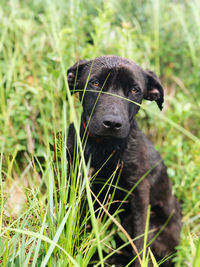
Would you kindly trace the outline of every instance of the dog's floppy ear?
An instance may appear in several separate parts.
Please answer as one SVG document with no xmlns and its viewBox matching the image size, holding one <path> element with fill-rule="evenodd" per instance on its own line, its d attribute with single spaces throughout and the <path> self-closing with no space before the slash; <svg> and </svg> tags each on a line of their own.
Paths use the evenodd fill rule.
<svg viewBox="0 0 200 267">
<path fill-rule="evenodd" d="M 144 99 L 150 100 L 151 101 L 155 100 L 157 104 L 161 111 L 163 109 L 162 105 L 164 101 L 164 92 L 163 88 L 159 79 L 154 72 L 153 72 L 149 70 L 145 70 L 145 73 L 147 81 L 146 91 L 144 95 Z"/>
<path fill-rule="evenodd" d="M 82 72 L 84 68 L 89 62 L 88 60 L 80 60 L 77 62 L 72 66 L 68 69 L 67 74 L 67 78 L 69 87 L 72 92 L 76 89 L 81 89 L 77 87 L 79 86 L 79 80 Z"/>
</svg>

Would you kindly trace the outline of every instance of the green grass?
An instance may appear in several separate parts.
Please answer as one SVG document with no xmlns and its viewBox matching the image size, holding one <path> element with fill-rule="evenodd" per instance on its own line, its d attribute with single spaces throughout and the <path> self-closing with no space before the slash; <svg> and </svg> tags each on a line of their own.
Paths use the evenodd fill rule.
<svg viewBox="0 0 200 267">
<path fill-rule="evenodd" d="M 98 266 L 103 266 L 103 252 L 111 253 L 117 249 L 113 236 L 117 232 L 124 240 L 126 246 L 128 242 L 127 236 L 119 226 L 118 215 L 110 216 L 103 208 L 95 217 L 88 177 L 89 168 L 84 161 L 81 141 L 77 137 L 77 158 L 74 162 L 73 172 L 70 172 L 66 157 L 66 141 L 69 124 L 73 121 L 78 134 L 81 108 L 76 96 L 71 97 L 67 86 L 66 73 L 69 66 L 79 59 L 90 58 L 106 54 L 114 54 L 130 58 L 145 68 L 149 68 L 159 74 L 165 89 L 165 107 L 163 112 L 159 114 L 156 104 L 145 102 L 138 115 L 138 120 L 142 129 L 153 141 L 164 159 L 173 183 L 173 189 L 182 205 L 182 232 L 177 254 L 175 258 L 176 266 L 199 266 L 200 251 L 199 247 L 200 219 L 200 112 L 200 85 L 199 80 L 200 58 L 200 5 L 198 0 L 186 1 L 141 1 L 123 0 L 93 1 L 79 0 L 63 1 L 38 0 L 32 1 L 2 0 L 0 4 L 0 191 L 0 266 L 87 266 L 93 254 L 98 251 L 101 261 Z M 148 249 L 145 241 L 142 262 L 145 267 L 149 258 L 156 264 L 153 254 Z M 80 219 L 83 211 L 83 206 L 86 201 L 89 207 L 83 221 Z M 89 232 L 87 228 L 89 221 L 93 222 Z M 55 152 L 49 146 L 55 142 Z M 61 138 L 56 138 L 57 132 L 61 132 Z M 145 234 L 146 240 L 148 228 L 148 219 Z M 110 177 L 111 187 L 114 178 Z"/>
</svg>

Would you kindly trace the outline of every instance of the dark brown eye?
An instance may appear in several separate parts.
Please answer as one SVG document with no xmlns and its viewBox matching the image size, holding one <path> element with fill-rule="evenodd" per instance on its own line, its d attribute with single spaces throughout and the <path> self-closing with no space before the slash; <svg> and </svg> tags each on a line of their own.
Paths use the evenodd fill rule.
<svg viewBox="0 0 200 267">
<path fill-rule="evenodd" d="M 100 85 L 98 81 L 92 81 L 92 85 L 96 87 L 99 87 Z"/>
<path fill-rule="evenodd" d="M 135 88 L 131 88 L 130 92 L 131 94 L 135 94 L 139 91 Z"/>
</svg>

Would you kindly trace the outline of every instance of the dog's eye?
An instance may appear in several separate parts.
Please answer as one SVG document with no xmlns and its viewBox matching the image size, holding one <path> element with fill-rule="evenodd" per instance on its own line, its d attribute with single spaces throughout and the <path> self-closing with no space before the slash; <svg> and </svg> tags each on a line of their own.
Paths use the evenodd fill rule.
<svg viewBox="0 0 200 267">
<path fill-rule="evenodd" d="M 130 93 L 132 94 L 136 94 L 138 91 L 138 89 L 133 87 L 133 88 L 130 89 Z"/>
<path fill-rule="evenodd" d="M 100 83 L 99 82 L 95 80 L 96 81 L 93 81 L 91 82 L 93 86 L 98 87 L 100 86 Z"/>
</svg>

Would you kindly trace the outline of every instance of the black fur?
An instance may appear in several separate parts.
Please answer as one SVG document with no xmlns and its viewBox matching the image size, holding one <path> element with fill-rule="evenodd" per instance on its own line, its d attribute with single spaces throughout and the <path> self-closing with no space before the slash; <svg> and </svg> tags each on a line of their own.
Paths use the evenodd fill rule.
<svg viewBox="0 0 200 267">
<path fill-rule="evenodd" d="M 87 142 L 85 150 L 85 158 L 87 162 L 91 155 L 91 166 L 95 171 L 99 170 L 111 154 L 113 154 L 97 176 L 105 180 L 115 171 L 116 167 L 120 162 L 123 166 L 118 186 L 129 191 L 137 183 L 140 178 L 147 174 L 146 176 L 128 197 L 128 201 L 122 205 L 124 212 L 120 213 L 121 224 L 129 234 L 133 238 L 143 234 L 145 226 L 147 210 L 149 203 L 151 207 L 150 229 L 160 229 L 170 216 L 172 217 L 168 224 L 159 236 L 151 245 L 151 250 L 158 261 L 168 255 L 175 252 L 175 248 L 178 244 L 181 226 L 181 216 L 179 204 L 172 193 L 171 183 L 167 175 L 166 168 L 159 154 L 154 148 L 152 144 L 147 138 L 139 129 L 135 117 L 140 107 L 142 100 L 145 99 L 157 102 L 159 108 L 162 109 L 164 98 L 163 88 L 157 76 L 152 72 L 141 68 L 130 60 L 115 56 L 103 56 L 90 61 L 83 60 L 78 62 L 68 70 L 68 76 L 69 88 L 73 92 L 78 90 L 80 99 L 83 105 L 82 121 L 80 132 L 82 138 L 87 125 Z M 135 255 L 130 247 L 123 251 L 124 257 L 117 255 L 111 258 L 108 262 L 117 266 L 125 266 Z M 71 158 L 73 158 L 75 130 L 71 124 L 68 139 L 68 150 Z M 124 191 L 116 190 L 115 196 L 115 200 L 123 200 L 126 194 Z M 143 247 L 143 237 L 134 242 L 138 250 L 141 251 Z M 96 195 L 97 195 L 102 186 L 95 181 L 92 188 Z M 172 260 L 168 260 L 161 266 L 173 266 Z M 117 206 L 115 203 L 109 211 L 113 213 L 116 210 Z M 138 261 L 134 261 L 133 266 L 140 266 Z M 155 232 L 148 236 L 150 240 L 155 234 Z M 100 195 L 99 200 L 103 199 L 104 192 Z"/>
</svg>

